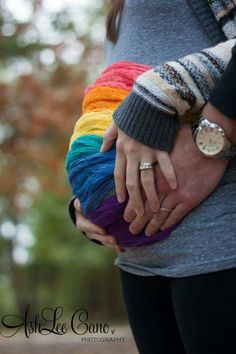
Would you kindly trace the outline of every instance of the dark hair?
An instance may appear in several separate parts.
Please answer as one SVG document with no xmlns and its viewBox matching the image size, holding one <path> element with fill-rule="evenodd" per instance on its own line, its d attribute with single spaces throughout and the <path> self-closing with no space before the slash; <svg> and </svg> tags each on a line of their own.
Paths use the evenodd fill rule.
<svg viewBox="0 0 236 354">
<path fill-rule="evenodd" d="M 110 0 L 109 3 L 109 7 L 106 24 L 106 33 L 107 37 L 111 42 L 116 43 L 118 38 L 118 36 L 117 19 L 119 14 L 121 16 L 124 6 L 125 0 Z"/>
</svg>

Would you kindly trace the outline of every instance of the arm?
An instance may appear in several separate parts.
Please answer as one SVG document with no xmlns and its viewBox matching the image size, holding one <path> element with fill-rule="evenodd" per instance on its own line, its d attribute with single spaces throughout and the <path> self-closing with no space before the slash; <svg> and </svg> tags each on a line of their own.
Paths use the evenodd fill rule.
<svg viewBox="0 0 236 354">
<path fill-rule="evenodd" d="M 117 149 L 115 171 L 115 181 L 117 197 L 120 202 L 125 200 L 127 190 L 135 211 L 141 216 L 144 211 L 140 188 L 140 181 L 153 211 L 158 210 L 160 205 L 154 182 L 154 176 L 152 170 L 142 171 L 140 179 L 139 169 L 140 163 L 146 161 L 150 162 L 157 161 L 170 186 L 174 189 L 176 188 L 176 179 L 171 161 L 167 154 L 163 156 L 159 153 L 171 151 L 178 128 L 179 121 L 185 122 L 187 112 L 199 113 L 207 101 L 217 82 L 221 77 L 231 57 L 231 51 L 236 41 L 232 38 L 213 47 L 203 50 L 199 53 L 188 55 L 178 60 L 162 64 L 155 68 L 147 71 L 138 77 L 131 92 L 114 113 L 113 118 L 118 128 Z"/>
<path fill-rule="evenodd" d="M 228 64 L 224 73 L 211 94 L 209 100 L 208 104 L 204 107 L 203 115 L 210 121 L 218 124 L 223 127 L 227 134 L 230 140 L 234 143 L 236 143 L 236 44 L 232 50 L 232 56 Z"/>
<path fill-rule="evenodd" d="M 230 118 L 236 121 L 236 44 L 232 50 L 232 56 L 230 61 L 224 73 L 213 91 L 210 96 L 209 101 L 213 106 L 225 116 Z"/>
<path fill-rule="evenodd" d="M 176 133 L 178 129 L 178 117 L 181 119 L 187 112 L 198 113 L 206 103 L 217 82 L 221 77 L 225 69 L 231 58 L 231 52 L 232 48 L 235 44 L 235 40 L 233 39 L 221 43 L 213 47 L 201 51 L 201 52 L 186 56 L 178 60 L 162 64 L 155 68 L 146 72 L 138 77 L 129 96 L 124 101 L 115 112 L 113 116 L 116 125 L 128 135 L 138 141 L 153 148 L 170 151 L 173 145 Z"/>
<path fill-rule="evenodd" d="M 156 171 L 157 175 L 157 181 L 162 202 L 169 207 L 175 206 L 174 210 L 170 214 L 160 213 L 154 216 L 147 202 L 145 205 L 146 210 L 144 216 L 140 217 L 135 214 L 131 208 L 127 207 L 125 213 L 125 220 L 131 223 L 130 227 L 130 231 L 134 233 L 138 233 L 146 226 L 146 232 L 149 236 L 160 228 L 165 229 L 180 221 L 189 212 L 209 195 L 217 186 L 227 165 L 227 161 L 223 161 L 212 158 L 206 158 L 199 153 L 193 143 L 191 132 L 186 127 L 180 136 L 185 136 L 180 141 L 178 137 L 171 157 L 174 165 L 177 171 L 177 176 L 180 181 L 180 184 L 175 192 L 171 191 L 160 172 Z M 202 115 L 210 121 L 218 124 L 226 131 L 227 135 L 232 142 L 236 145 L 236 46 L 234 46 L 232 53 L 232 57 L 222 77 L 217 84 L 207 104 L 203 110 Z M 186 144 L 189 149 L 185 149 L 185 162 L 188 161 L 181 169 L 183 173 L 179 176 L 178 166 L 179 162 L 178 156 Z M 192 160 L 194 163 L 189 170 L 188 166 Z M 207 174 L 208 178 L 204 178 Z M 197 195 L 194 191 L 198 191 Z"/>
</svg>

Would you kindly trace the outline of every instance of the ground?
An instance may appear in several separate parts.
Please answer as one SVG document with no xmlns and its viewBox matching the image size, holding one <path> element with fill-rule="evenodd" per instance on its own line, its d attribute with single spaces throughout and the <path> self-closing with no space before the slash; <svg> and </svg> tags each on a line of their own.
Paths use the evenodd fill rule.
<svg viewBox="0 0 236 354">
<path fill-rule="evenodd" d="M 126 327 L 116 327 L 116 333 L 110 336 L 102 335 L 84 336 L 83 338 L 73 333 L 68 333 L 62 336 L 52 334 L 45 336 L 38 334 L 33 334 L 28 338 L 21 334 L 17 334 L 10 338 L 4 338 L 0 336 L 0 353 L 5 354 L 81 354 L 139 354 L 136 347 L 129 327 L 125 326 Z M 109 342 L 106 340 L 112 340 L 115 342 Z"/>
</svg>

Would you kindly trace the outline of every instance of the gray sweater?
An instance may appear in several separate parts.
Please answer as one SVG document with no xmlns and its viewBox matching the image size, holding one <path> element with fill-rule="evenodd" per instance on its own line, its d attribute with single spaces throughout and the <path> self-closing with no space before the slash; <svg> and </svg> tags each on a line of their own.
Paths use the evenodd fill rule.
<svg viewBox="0 0 236 354">
<path fill-rule="evenodd" d="M 117 257 L 115 264 L 123 269 L 132 273 L 143 275 L 155 275 L 159 274 L 172 277 L 188 276 L 235 267 L 236 263 L 236 239 L 235 235 L 236 225 L 236 162 L 234 158 L 216 191 L 187 216 L 169 238 L 151 245 L 128 249 Z M 183 0 L 127 0 L 121 22 L 119 39 L 116 46 L 106 41 L 105 45 L 107 65 L 122 60 L 129 60 L 156 66 L 163 62 L 175 59 L 210 46 L 225 38 L 213 17 L 206 0 L 191 1 Z"/>
<path fill-rule="evenodd" d="M 107 65 L 123 60 L 128 60 L 146 64 L 156 66 L 164 62 L 176 59 L 191 53 L 216 44 L 216 39 L 210 37 L 211 32 L 207 29 L 212 27 L 208 20 L 206 23 L 206 27 L 200 22 L 198 14 L 186 0 L 173 0 L 169 1 L 163 0 L 151 0 L 147 1 L 137 0 L 126 0 L 124 11 L 120 25 L 119 38 L 115 45 L 107 41 L 105 42 L 106 60 Z M 208 14 L 214 16 L 208 7 Z M 213 18 L 213 23 L 217 22 Z"/>
</svg>

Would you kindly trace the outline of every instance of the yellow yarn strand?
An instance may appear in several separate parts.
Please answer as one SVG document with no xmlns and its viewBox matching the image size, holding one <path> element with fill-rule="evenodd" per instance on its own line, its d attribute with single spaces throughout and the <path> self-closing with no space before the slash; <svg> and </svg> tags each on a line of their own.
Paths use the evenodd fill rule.
<svg viewBox="0 0 236 354">
<path fill-rule="evenodd" d="M 78 137 L 88 135 L 95 135 L 103 137 L 106 129 L 109 127 L 112 122 L 112 117 L 113 111 L 105 110 L 103 111 L 86 113 L 81 116 L 77 122 L 75 126 L 73 134 L 70 141 L 70 148 L 72 144 Z"/>
</svg>

